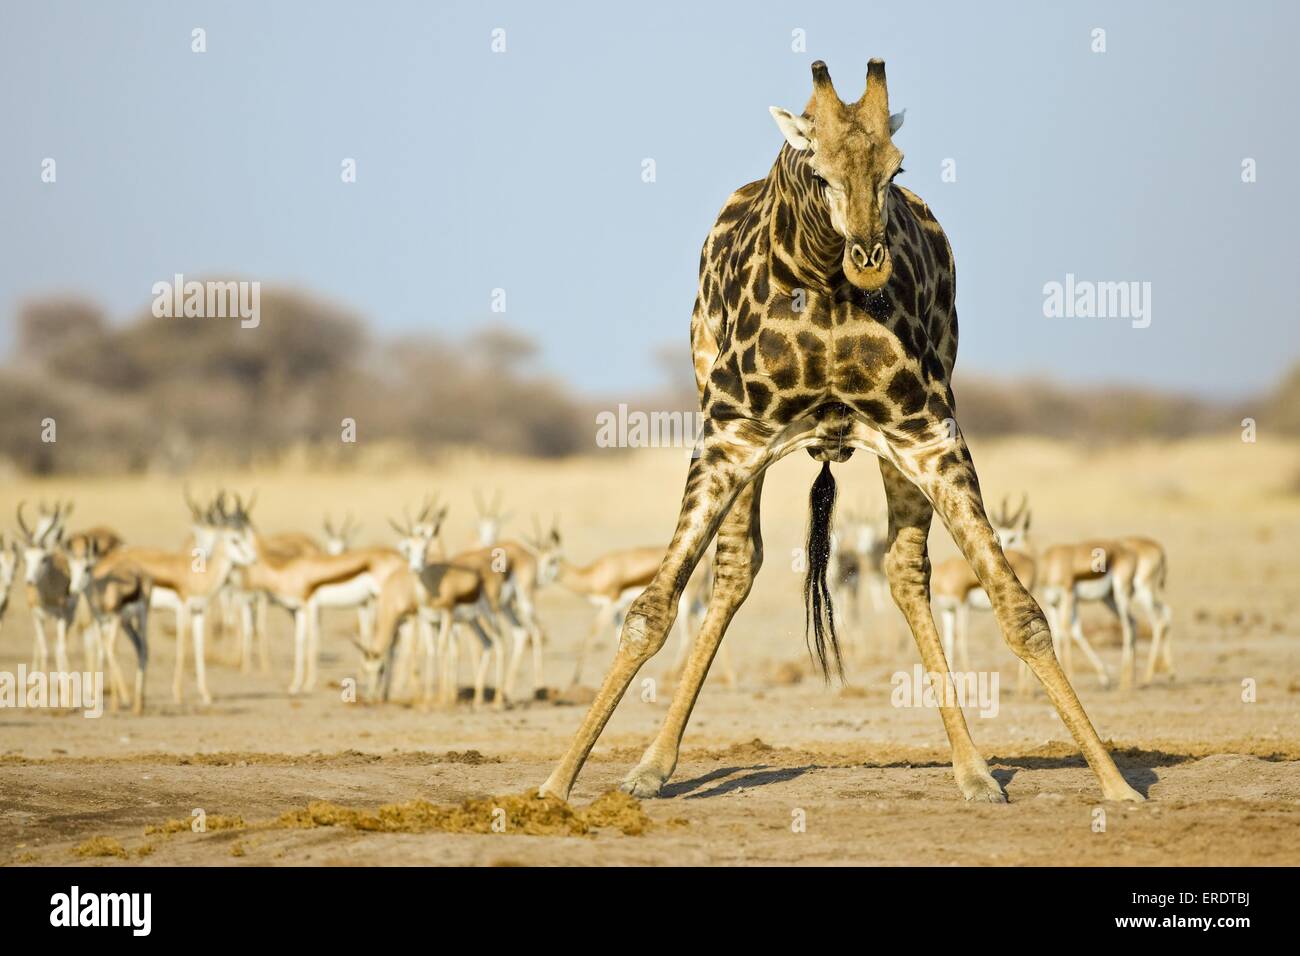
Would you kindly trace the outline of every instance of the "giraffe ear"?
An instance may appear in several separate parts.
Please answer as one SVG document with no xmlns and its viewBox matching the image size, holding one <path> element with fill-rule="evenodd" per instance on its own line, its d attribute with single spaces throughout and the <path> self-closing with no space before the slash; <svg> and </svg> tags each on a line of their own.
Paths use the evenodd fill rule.
<svg viewBox="0 0 1300 956">
<path fill-rule="evenodd" d="M 905 110 L 892 114 L 889 118 L 889 131 L 891 136 L 895 134 L 903 126 Z"/>
<path fill-rule="evenodd" d="M 805 150 L 811 148 L 812 122 L 801 116 L 797 116 L 780 107 L 773 106 L 768 109 L 788 142 L 795 150 Z"/>
</svg>

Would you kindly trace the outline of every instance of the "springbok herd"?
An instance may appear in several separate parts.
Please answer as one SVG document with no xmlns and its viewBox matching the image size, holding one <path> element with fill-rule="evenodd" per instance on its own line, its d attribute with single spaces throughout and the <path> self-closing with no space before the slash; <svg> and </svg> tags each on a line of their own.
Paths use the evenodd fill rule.
<svg viewBox="0 0 1300 956">
<path fill-rule="evenodd" d="M 0 535 L 0 624 L 20 565 L 34 628 L 33 671 L 49 669 L 47 623 L 55 626 L 55 670 L 68 671 L 68 634 L 82 621 L 83 669 L 107 673 L 112 710 L 129 704 L 138 715 L 145 706 L 149 610 L 173 611 L 177 638 L 173 699 L 182 700 L 187 633 L 192 646 L 197 693 L 210 704 L 205 667 L 205 621 L 214 616 L 236 638 L 235 665 L 248 673 L 256 650 L 261 670 L 269 673 L 268 608 L 276 604 L 293 618 L 294 660 L 290 694 L 309 692 L 317 685 L 321 608 L 356 609 L 358 648 L 366 696 L 386 700 L 418 681 L 421 704 L 452 705 L 459 695 L 459 644 L 469 642 L 475 708 L 484 705 L 488 666 L 494 667 L 492 706 L 500 710 L 513 700 L 524 656 L 531 656 L 530 700 L 542 684 L 545 633 L 535 605 L 538 590 L 555 581 L 597 606 L 594 622 L 579 648 L 573 682 L 579 684 L 589 647 L 600 634 L 617 633 L 630 602 L 653 580 L 665 550 L 651 547 L 614 551 L 582 567 L 564 559 L 558 527 L 504 540 L 501 501 L 476 495 L 477 540 L 470 549 L 449 556 L 441 533 L 449 509 L 430 496 L 414 516 L 390 521 L 397 536 L 395 547 L 355 547 L 356 523 L 323 521 L 324 541 L 303 532 L 262 535 L 252 521 L 253 502 L 222 490 L 204 505 L 185 491 L 191 534 L 177 551 L 128 545 L 117 531 L 100 525 L 69 533 L 70 503 L 42 504 L 32 525 L 18 504 L 16 536 Z M 1147 538 L 1094 539 L 1037 550 L 1029 541 L 1030 513 L 1026 499 L 1012 512 L 1005 502 L 990 518 L 1015 573 L 1047 611 L 1058 656 L 1070 674 L 1075 644 L 1108 687 L 1111 676 L 1081 627 L 1078 604 L 1103 601 L 1119 619 L 1123 637 L 1120 687 L 1129 688 L 1135 675 L 1135 609 L 1143 611 L 1153 634 L 1143 684 L 1161 668 L 1172 674 L 1171 611 L 1164 597 L 1166 558 L 1162 546 Z M 861 588 L 866 587 L 876 614 L 887 610 L 888 585 L 882 568 L 888 536 L 879 519 L 844 511 L 832 542 L 836 601 L 862 651 Z M 954 557 L 932 567 L 931 600 L 940 620 L 945 656 L 960 671 L 968 668 L 968 613 L 991 605 L 965 560 Z M 711 575 L 705 560 L 683 594 L 677 617 L 679 640 L 673 672 L 680 667 L 709 602 Z M 128 687 L 115 657 L 118 632 L 124 631 L 137 656 L 133 687 Z M 723 653 L 724 676 L 734 684 L 734 671 Z M 1023 662 L 1018 687 L 1029 691 Z"/>
</svg>

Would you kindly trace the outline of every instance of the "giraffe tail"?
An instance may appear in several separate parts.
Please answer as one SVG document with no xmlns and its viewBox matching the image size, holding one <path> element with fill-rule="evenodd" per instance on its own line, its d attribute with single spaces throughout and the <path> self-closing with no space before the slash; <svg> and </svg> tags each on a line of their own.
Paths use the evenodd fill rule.
<svg viewBox="0 0 1300 956">
<path fill-rule="evenodd" d="M 833 603 L 827 578 L 830 564 L 832 519 L 836 497 L 836 484 L 828 461 L 824 461 L 822 468 L 811 489 L 809 498 L 810 514 L 806 548 L 807 570 L 804 585 L 806 617 L 806 638 L 826 680 L 830 680 L 833 656 L 835 672 L 842 677 L 843 671 L 841 655 L 835 628 Z"/>
</svg>

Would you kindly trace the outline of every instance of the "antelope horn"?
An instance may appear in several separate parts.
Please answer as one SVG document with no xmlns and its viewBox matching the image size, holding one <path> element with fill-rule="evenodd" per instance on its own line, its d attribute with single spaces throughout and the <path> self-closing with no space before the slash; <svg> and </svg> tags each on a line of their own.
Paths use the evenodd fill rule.
<svg viewBox="0 0 1300 956">
<path fill-rule="evenodd" d="M 24 510 L 26 502 L 21 500 L 17 508 L 17 522 L 22 533 L 28 543 L 33 543 L 32 531 L 27 524 L 24 517 Z"/>
<path fill-rule="evenodd" d="M 202 510 L 193 498 L 191 494 L 188 479 L 183 485 L 182 492 L 184 501 L 191 512 L 192 517 L 196 519 L 201 516 Z"/>
<path fill-rule="evenodd" d="M 326 532 L 327 536 L 332 537 L 337 537 L 334 530 L 331 519 L 328 513 L 326 513 L 323 519 L 323 528 Z"/>
</svg>

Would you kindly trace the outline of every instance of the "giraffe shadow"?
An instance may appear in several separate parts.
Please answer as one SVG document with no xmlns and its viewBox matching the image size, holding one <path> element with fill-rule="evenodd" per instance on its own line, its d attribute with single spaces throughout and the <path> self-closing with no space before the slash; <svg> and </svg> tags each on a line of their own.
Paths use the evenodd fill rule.
<svg viewBox="0 0 1300 956">
<path fill-rule="evenodd" d="M 711 771 L 698 777 L 665 787 L 661 795 L 667 798 L 682 797 L 688 799 L 697 799 L 715 797 L 738 791 L 785 782 L 795 779 L 814 769 L 814 766 L 783 768 L 773 768 L 760 764 L 747 767 L 726 767 Z M 716 781 L 722 781 L 715 786 L 707 787 Z"/>
<path fill-rule="evenodd" d="M 1071 758 L 1066 760 L 1043 760 L 1029 759 L 1021 761 L 1004 761 L 1011 766 L 990 768 L 991 775 L 1006 792 L 1012 780 L 1021 769 L 1038 768 L 1057 768 L 1087 766 L 1081 758 L 1077 760 Z M 1140 767 L 1129 765 L 1120 768 L 1121 774 L 1127 783 L 1146 797 L 1150 796 L 1150 788 L 1160 780 L 1159 776 L 1152 767 Z"/>
</svg>

